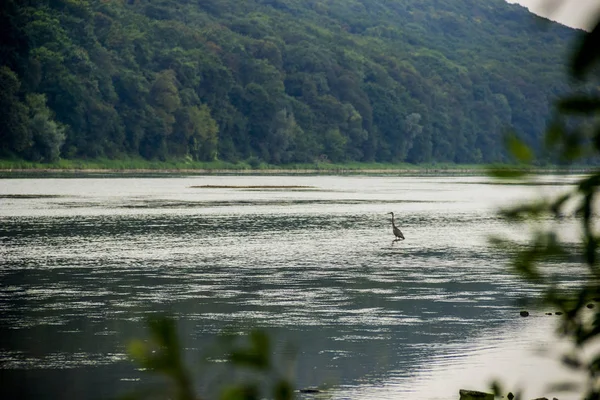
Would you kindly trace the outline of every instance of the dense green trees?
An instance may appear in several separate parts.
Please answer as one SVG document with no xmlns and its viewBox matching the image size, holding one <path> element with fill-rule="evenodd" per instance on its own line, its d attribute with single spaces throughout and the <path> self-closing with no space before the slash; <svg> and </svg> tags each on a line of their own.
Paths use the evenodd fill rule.
<svg viewBox="0 0 600 400">
<path fill-rule="evenodd" d="M 505 160 L 502 131 L 510 125 L 523 134 L 529 143 L 537 143 L 546 122 L 550 100 L 569 89 L 563 74 L 563 56 L 573 30 L 555 25 L 533 27 L 526 9 L 500 1 L 464 0 L 444 3 L 432 0 L 253 0 L 242 2 L 230 0 L 204 0 L 196 2 L 169 0 L 110 0 L 99 2 L 80 0 L 6 0 L 0 13 L 2 31 L 0 81 L 0 155 L 40 160 L 67 158 L 142 156 L 151 160 L 190 157 L 197 160 L 228 160 L 259 159 L 270 163 L 311 162 L 315 160 L 409 162 L 485 162 Z"/>
</svg>

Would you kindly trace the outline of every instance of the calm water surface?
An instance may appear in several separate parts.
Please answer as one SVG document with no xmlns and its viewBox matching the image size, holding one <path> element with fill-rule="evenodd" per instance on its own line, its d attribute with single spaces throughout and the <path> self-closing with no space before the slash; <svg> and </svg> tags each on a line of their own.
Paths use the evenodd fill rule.
<svg viewBox="0 0 600 400">
<path fill-rule="evenodd" d="M 547 394 L 544 383 L 564 374 L 558 364 L 538 354 L 537 349 L 554 349 L 554 319 L 539 309 L 528 319 L 520 318 L 518 300 L 539 290 L 511 276 L 506 265 L 509 255 L 487 245 L 490 233 L 524 239 L 528 233 L 510 226 L 495 214 L 498 207 L 541 194 L 559 193 L 567 188 L 573 177 L 543 177 L 541 185 L 496 184 L 483 177 L 184 176 L 163 178 L 0 179 L 0 398 L 112 398 L 148 384 L 147 377 L 126 357 L 126 345 L 132 338 L 145 336 L 145 317 L 161 311 L 176 316 L 190 365 L 215 344 L 215 337 L 222 331 L 246 332 L 253 327 L 265 328 L 275 339 L 275 358 L 285 365 L 292 357 L 297 388 L 322 386 L 333 399 L 456 399 L 460 388 L 485 390 L 492 378 L 500 378 L 515 390 L 526 387 L 534 398 Z M 218 382 L 214 369 L 197 372 L 200 393 L 213 393 Z M 578 284 L 578 271 L 550 265 L 564 285 Z M 394 243 L 388 214 L 392 210 L 407 240 Z M 561 229 L 566 240 L 577 240 L 573 221 L 566 219 Z M 287 185 L 304 186 L 299 188 L 273 187 Z"/>
</svg>

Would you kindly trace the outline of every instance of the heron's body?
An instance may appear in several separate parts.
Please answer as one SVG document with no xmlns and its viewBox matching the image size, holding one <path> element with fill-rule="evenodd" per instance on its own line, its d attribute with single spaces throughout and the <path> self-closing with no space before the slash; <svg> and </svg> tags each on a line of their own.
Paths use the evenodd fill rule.
<svg viewBox="0 0 600 400">
<path fill-rule="evenodd" d="M 405 238 L 403 234 L 400 230 L 395 224 L 394 220 L 394 216 L 393 212 L 388 213 L 392 215 L 391 220 L 393 233 L 397 239 L 398 240 L 404 240 Z"/>
</svg>

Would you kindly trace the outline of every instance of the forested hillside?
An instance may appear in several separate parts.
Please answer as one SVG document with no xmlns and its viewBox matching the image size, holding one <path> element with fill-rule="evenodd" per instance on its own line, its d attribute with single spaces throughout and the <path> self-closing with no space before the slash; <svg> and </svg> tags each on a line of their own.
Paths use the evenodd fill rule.
<svg viewBox="0 0 600 400">
<path fill-rule="evenodd" d="M 526 9 L 497 0 L 108 0 L 99 1 L 59 0 L 31 1 L 3 0 L 0 21 L 0 156 L 47 161 L 63 158 L 81 158 L 139 156 L 149 159 L 244 160 L 252 158 L 275 164 L 312 161 L 448 162 L 467 163 L 505 160 L 502 133 L 511 126 L 530 143 L 537 143 L 545 127 L 551 99 L 568 89 L 563 67 L 567 46 L 576 32 L 563 26 L 535 24 Z"/>
</svg>

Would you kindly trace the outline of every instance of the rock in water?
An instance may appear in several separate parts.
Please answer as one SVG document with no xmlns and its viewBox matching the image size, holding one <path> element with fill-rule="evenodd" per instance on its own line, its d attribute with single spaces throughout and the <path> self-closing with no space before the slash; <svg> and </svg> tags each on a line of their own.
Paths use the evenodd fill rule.
<svg viewBox="0 0 600 400">
<path fill-rule="evenodd" d="M 460 389 L 459 392 L 460 396 L 460 400 L 494 400 L 494 395 L 489 393 L 482 392 L 471 390 Z"/>
<path fill-rule="evenodd" d="M 299 392 L 301 393 L 314 394 L 322 392 L 318 389 L 308 388 L 304 389 L 300 389 Z"/>
</svg>

